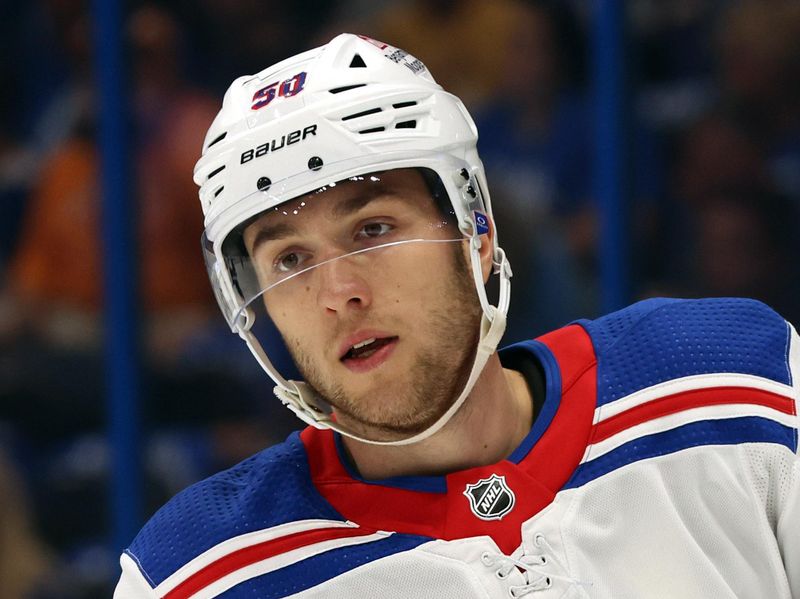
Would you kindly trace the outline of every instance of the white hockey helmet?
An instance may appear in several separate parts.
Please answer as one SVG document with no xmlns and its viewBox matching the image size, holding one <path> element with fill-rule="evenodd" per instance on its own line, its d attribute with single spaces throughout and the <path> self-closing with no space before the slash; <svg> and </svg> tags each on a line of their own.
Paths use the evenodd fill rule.
<svg viewBox="0 0 800 599">
<path fill-rule="evenodd" d="M 231 329 L 242 337 L 259 363 L 276 383 L 275 394 L 304 421 L 318 428 L 330 428 L 368 443 L 407 445 L 436 433 L 462 405 L 503 333 L 510 294 L 511 269 L 495 233 L 493 237 L 494 272 L 500 274 L 500 294 L 496 307 L 487 299 L 478 250 L 492 217 L 484 170 L 476 150 L 477 130 L 461 100 L 441 88 L 421 62 L 402 50 L 363 36 L 341 34 L 325 45 L 283 61 L 254 75 L 237 78 L 226 92 L 221 109 L 206 135 L 202 156 L 193 171 L 206 221 L 202 244 L 209 275 L 218 302 Z M 264 291 L 264 284 L 251 271 L 246 255 L 230 251 L 229 237 L 241 234 L 242 226 L 269 209 L 342 180 L 398 168 L 428 169 L 437 175 L 449 199 L 461 235 L 470 241 L 472 274 L 483 311 L 479 344 L 468 380 L 460 396 L 437 422 L 423 432 L 399 441 L 365 439 L 334 420 L 330 406 L 302 381 L 288 380 L 276 368 L 253 331 L 255 317 L 254 302 Z"/>
</svg>

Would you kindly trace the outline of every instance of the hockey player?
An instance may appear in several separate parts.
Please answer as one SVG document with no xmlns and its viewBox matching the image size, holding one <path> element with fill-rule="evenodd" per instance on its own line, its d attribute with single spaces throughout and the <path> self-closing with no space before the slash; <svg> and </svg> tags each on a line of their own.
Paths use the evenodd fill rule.
<svg viewBox="0 0 800 599">
<path fill-rule="evenodd" d="M 346 34 L 255 75 L 234 80 L 209 131 L 195 173 L 206 223 L 203 245 L 211 281 L 226 320 L 276 383 L 276 396 L 310 426 L 290 439 L 178 494 L 152 518 L 124 553 L 116 598 L 304 597 L 457 598 L 545 597 L 644 598 L 800 598 L 800 468 L 797 415 L 800 343 L 794 329 L 765 305 L 749 300 L 648 300 L 594 321 L 579 321 L 540 338 L 495 351 L 505 323 L 511 272 L 494 227 L 487 184 L 475 147 L 478 132 L 460 100 L 440 89 L 422 63 L 402 50 L 368 38 Z M 299 372 L 278 371 L 272 331 L 278 331 Z M 484 287 L 493 272 L 499 276 L 499 300 L 492 304 Z"/>
</svg>

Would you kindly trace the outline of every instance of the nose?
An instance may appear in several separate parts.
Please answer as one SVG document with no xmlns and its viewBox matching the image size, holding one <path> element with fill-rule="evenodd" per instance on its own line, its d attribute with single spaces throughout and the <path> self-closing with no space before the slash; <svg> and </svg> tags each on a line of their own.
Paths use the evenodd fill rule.
<svg viewBox="0 0 800 599">
<path fill-rule="evenodd" d="M 317 267 L 318 287 L 318 304 L 328 312 L 344 313 L 349 310 L 356 310 L 365 308 L 371 305 L 372 297 L 370 286 L 365 279 L 363 271 L 359 266 L 356 259 L 346 257 L 333 260 Z"/>
</svg>

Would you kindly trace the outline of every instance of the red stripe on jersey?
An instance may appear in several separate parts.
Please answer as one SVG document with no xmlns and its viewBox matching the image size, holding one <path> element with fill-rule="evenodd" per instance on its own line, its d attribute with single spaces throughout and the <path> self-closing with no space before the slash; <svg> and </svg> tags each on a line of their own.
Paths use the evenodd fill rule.
<svg viewBox="0 0 800 599">
<path fill-rule="evenodd" d="M 793 399 L 764 390 L 742 387 L 719 387 L 693 390 L 666 396 L 629 409 L 597 424 L 594 429 L 590 443 L 598 443 L 616 434 L 639 424 L 659 418 L 691 409 L 708 406 L 752 404 L 771 408 L 786 414 L 794 415 L 795 406 Z"/>
<path fill-rule="evenodd" d="M 185 599 L 222 578 L 240 569 L 272 557 L 303 547 L 330 540 L 372 534 L 376 531 L 362 528 L 324 528 L 294 533 L 237 550 L 211 563 L 189 577 L 165 595 L 163 599 Z"/>
</svg>

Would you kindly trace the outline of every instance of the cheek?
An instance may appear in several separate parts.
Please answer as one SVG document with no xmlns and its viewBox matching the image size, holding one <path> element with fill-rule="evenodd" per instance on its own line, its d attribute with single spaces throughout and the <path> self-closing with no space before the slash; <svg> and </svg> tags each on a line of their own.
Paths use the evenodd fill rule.
<svg viewBox="0 0 800 599">
<path fill-rule="evenodd" d="M 410 319 L 422 322 L 427 314 L 435 310 L 441 310 L 444 303 L 448 301 L 450 294 L 457 293 L 452 284 L 455 273 L 455 256 L 449 251 L 421 252 L 419 256 L 397 265 L 388 284 L 379 287 L 385 292 L 378 292 L 381 297 L 376 299 L 376 305 L 383 305 L 400 315 L 409 315 Z"/>
<path fill-rule="evenodd" d="M 310 306 L 311 289 L 307 286 L 296 289 L 292 294 L 280 294 L 277 290 L 272 297 L 264 297 L 265 318 L 269 319 L 272 323 L 284 337 L 297 338 L 303 337 L 311 327 L 312 312 Z"/>
</svg>

